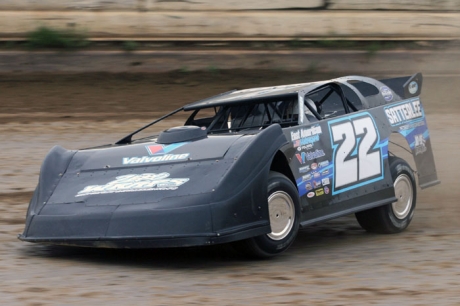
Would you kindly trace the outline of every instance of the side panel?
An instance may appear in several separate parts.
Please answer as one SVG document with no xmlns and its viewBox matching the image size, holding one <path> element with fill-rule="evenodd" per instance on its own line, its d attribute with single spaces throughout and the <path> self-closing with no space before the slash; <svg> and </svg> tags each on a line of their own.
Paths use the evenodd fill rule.
<svg viewBox="0 0 460 306">
<path fill-rule="evenodd" d="M 317 222 L 392 202 L 395 198 L 393 182 L 389 168 L 388 141 L 391 133 L 398 132 L 405 137 L 411 147 L 419 175 L 420 186 L 424 188 L 438 183 L 429 134 L 423 109 L 418 97 L 353 113 L 347 115 L 323 120 L 306 125 L 288 128 L 283 131 L 290 142 L 290 146 L 284 152 L 289 159 L 290 167 L 294 175 L 301 198 L 303 213 L 302 225 Z"/>
<path fill-rule="evenodd" d="M 400 134 L 405 138 L 409 145 L 413 155 L 417 169 L 419 185 L 423 189 L 440 183 L 437 177 L 436 169 L 431 145 L 431 141 L 429 132 L 423 107 L 419 98 L 415 97 L 401 102 L 392 104 L 384 107 L 385 113 L 388 119 L 392 132 L 396 132 Z"/>
<path fill-rule="evenodd" d="M 324 120 L 304 126 L 286 129 L 285 133 L 292 146 L 285 153 L 290 159 L 290 167 L 294 174 L 301 199 L 303 211 L 303 225 L 334 217 L 343 214 L 374 206 L 385 204 L 394 200 L 393 182 L 388 167 L 388 139 L 391 132 L 382 106 L 374 109 L 360 111 L 347 115 Z"/>
</svg>

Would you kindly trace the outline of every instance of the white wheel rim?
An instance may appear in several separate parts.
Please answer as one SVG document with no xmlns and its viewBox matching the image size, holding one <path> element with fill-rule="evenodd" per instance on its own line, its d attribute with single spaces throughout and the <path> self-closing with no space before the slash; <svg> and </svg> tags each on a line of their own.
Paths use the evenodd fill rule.
<svg viewBox="0 0 460 306">
<path fill-rule="evenodd" d="M 394 183 L 395 195 L 398 200 L 392 203 L 392 209 L 395 217 L 401 220 L 407 217 L 410 213 L 413 201 L 413 187 L 410 178 L 405 174 L 399 175 Z"/>
<path fill-rule="evenodd" d="M 268 206 L 270 221 L 272 232 L 266 235 L 273 240 L 281 240 L 289 234 L 293 227 L 295 216 L 295 207 L 294 203 L 292 199 L 286 192 L 281 191 L 277 191 L 269 196 L 268 201 Z"/>
</svg>

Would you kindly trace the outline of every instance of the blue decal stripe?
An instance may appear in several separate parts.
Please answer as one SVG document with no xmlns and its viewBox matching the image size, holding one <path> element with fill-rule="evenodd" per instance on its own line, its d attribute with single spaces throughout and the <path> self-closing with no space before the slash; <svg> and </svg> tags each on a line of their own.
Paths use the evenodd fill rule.
<svg viewBox="0 0 460 306">
<path fill-rule="evenodd" d="M 163 149 L 165 153 L 168 153 L 188 143 L 189 142 L 179 142 L 181 143 L 176 143 L 164 146 Z"/>
</svg>

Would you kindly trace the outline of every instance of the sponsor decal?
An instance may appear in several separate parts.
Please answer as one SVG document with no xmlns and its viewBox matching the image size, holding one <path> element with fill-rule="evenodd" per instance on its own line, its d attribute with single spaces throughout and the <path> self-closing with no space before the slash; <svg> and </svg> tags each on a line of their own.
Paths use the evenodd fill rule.
<svg viewBox="0 0 460 306">
<path fill-rule="evenodd" d="M 189 157 L 190 153 L 186 153 L 182 154 L 168 154 L 156 156 L 149 156 L 137 157 L 123 158 L 123 164 L 126 165 L 139 164 L 148 163 L 152 163 L 166 161 L 174 161 L 185 160 Z"/>
<path fill-rule="evenodd" d="M 315 192 L 309 192 L 307 195 L 308 198 L 311 198 L 315 196 Z"/>
<path fill-rule="evenodd" d="M 316 196 L 319 196 L 324 195 L 324 189 L 322 188 L 319 189 L 315 191 Z"/>
<path fill-rule="evenodd" d="M 310 170 L 310 166 L 308 165 L 304 166 L 299 168 L 299 173 L 305 173 L 309 171 Z"/>
<path fill-rule="evenodd" d="M 329 194 L 330 190 L 326 185 L 324 188 L 324 190 L 325 194 Z"/>
<path fill-rule="evenodd" d="M 420 126 L 424 126 L 425 125 L 425 121 L 421 120 L 423 121 L 419 121 L 412 123 L 400 126 L 399 129 L 401 131 L 413 129 Z"/>
<path fill-rule="evenodd" d="M 322 161 L 318 163 L 318 167 L 323 168 L 323 167 L 327 167 L 329 165 L 329 161 L 327 159 L 326 161 Z"/>
<path fill-rule="evenodd" d="M 323 176 L 330 174 L 329 173 L 329 169 L 326 169 L 322 171 L 321 174 Z"/>
<path fill-rule="evenodd" d="M 315 178 L 319 178 L 320 177 L 320 173 L 318 172 L 314 172 L 313 177 Z"/>
<path fill-rule="evenodd" d="M 313 136 L 312 136 L 300 139 L 300 141 L 298 141 L 298 143 L 300 146 L 305 145 L 309 145 L 314 143 L 318 141 L 319 141 L 319 135 L 315 135 Z"/>
<path fill-rule="evenodd" d="M 415 81 L 413 81 L 409 83 L 408 89 L 409 93 L 413 95 L 418 91 L 418 83 Z"/>
<path fill-rule="evenodd" d="M 321 182 L 323 186 L 325 185 L 329 185 L 330 183 L 330 179 L 328 178 L 323 178 Z"/>
<path fill-rule="evenodd" d="M 414 140 L 415 138 L 414 147 L 415 151 L 415 155 L 418 155 L 423 153 L 427 150 L 426 145 L 425 146 L 426 141 L 423 136 L 423 134 L 417 134 L 419 135 L 415 135 Z"/>
<path fill-rule="evenodd" d="M 308 191 L 313 189 L 313 188 L 310 182 L 308 182 L 305 186 L 306 190 Z"/>
<path fill-rule="evenodd" d="M 388 102 L 392 100 L 393 99 L 393 95 L 392 92 L 388 87 L 384 86 L 380 88 L 380 91 L 385 100 L 386 101 Z"/>
<path fill-rule="evenodd" d="M 321 183 L 321 181 L 318 181 L 314 180 L 313 182 L 313 186 L 315 189 L 322 186 Z"/>
<path fill-rule="evenodd" d="M 91 195 L 95 195 L 115 193 L 132 192 L 163 190 L 176 190 L 180 186 L 189 181 L 189 178 L 169 178 L 170 174 L 166 172 L 163 172 L 158 174 L 154 173 L 132 174 L 124 175 L 116 177 L 116 179 L 104 185 L 93 185 L 87 186 L 82 190 L 77 193 L 76 197 Z"/>
<path fill-rule="evenodd" d="M 168 145 L 159 145 L 161 144 L 149 145 L 145 146 L 149 154 L 150 155 L 165 154 L 170 152 L 188 143 L 189 142 L 182 142 L 180 143 L 176 143 Z"/>
<path fill-rule="evenodd" d="M 305 181 L 311 180 L 312 176 L 311 174 L 307 174 L 307 175 L 302 176 L 302 180 Z"/>
<path fill-rule="evenodd" d="M 316 170 L 318 168 L 318 164 L 316 163 L 312 163 L 311 165 L 311 169 L 314 170 Z"/>
<path fill-rule="evenodd" d="M 294 147 L 297 143 L 297 146 L 309 144 L 313 143 L 319 140 L 319 136 L 318 135 L 322 134 L 321 126 L 319 125 L 315 125 L 308 128 L 302 128 L 298 130 L 294 131 L 291 131 L 291 141 L 295 142 L 294 143 Z"/>
<path fill-rule="evenodd" d="M 298 152 L 302 151 L 309 150 L 313 148 L 313 144 L 307 144 L 309 145 L 304 145 L 297 147 L 297 151 L 300 151 Z"/>
<path fill-rule="evenodd" d="M 423 116 L 420 100 L 417 99 L 410 102 L 404 103 L 389 107 L 385 107 L 385 112 L 389 121 L 391 125 L 397 125 L 413 119 L 420 118 Z"/>
<path fill-rule="evenodd" d="M 304 164 L 308 161 L 313 160 L 326 155 L 322 149 L 318 149 L 314 151 L 313 151 L 297 153 L 295 154 L 299 162 L 299 163 Z"/>
<path fill-rule="evenodd" d="M 183 143 L 178 143 L 167 145 L 149 145 L 145 146 L 150 156 L 134 157 L 124 157 L 122 161 L 123 165 L 130 165 L 139 164 L 160 162 L 167 161 L 176 161 L 185 160 L 189 158 L 190 153 L 174 154 L 167 154 L 189 142 L 181 142 Z"/>
</svg>

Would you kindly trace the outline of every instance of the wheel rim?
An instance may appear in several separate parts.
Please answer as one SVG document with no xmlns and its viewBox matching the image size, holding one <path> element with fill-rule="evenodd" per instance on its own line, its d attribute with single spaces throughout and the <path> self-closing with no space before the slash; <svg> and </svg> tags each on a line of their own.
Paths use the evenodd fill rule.
<svg viewBox="0 0 460 306">
<path fill-rule="evenodd" d="M 394 183 L 395 194 L 397 199 L 398 200 L 392 203 L 392 209 L 394 214 L 396 218 L 401 219 L 399 220 L 406 218 L 410 213 L 413 201 L 413 187 L 410 178 L 405 174 L 399 175 Z"/>
<path fill-rule="evenodd" d="M 266 235 L 273 240 L 280 240 L 286 237 L 290 232 L 293 226 L 295 217 L 295 207 L 294 203 L 292 199 L 286 192 L 281 191 L 277 191 L 269 196 L 268 201 L 268 205 L 270 221 L 272 232 Z"/>
</svg>

